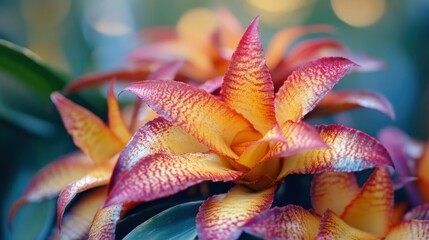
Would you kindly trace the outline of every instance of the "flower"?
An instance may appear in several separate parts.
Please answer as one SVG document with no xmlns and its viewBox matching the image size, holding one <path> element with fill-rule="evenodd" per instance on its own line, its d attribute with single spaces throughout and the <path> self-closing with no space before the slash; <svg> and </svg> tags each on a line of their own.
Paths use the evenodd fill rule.
<svg viewBox="0 0 429 240">
<path fill-rule="evenodd" d="M 243 224 L 271 206 L 277 183 L 289 174 L 298 173 L 307 174 L 328 171 L 352 172 L 377 166 L 392 165 L 389 155 L 383 146 L 375 139 L 357 130 L 335 124 L 312 127 L 301 121 L 355 64 L 349 60 L 341 57 L 322 58 L 302 65 L 290 75 L 276 94 L 269 70 L 266 65 L 258 30 L 258 17 L 250 25 L 240 41 L 226 72 L 219 97 L 211 95 L 205 91 L 181 82 L 154 80 L 133 83 L 124 90 L 134 93 L 162 117 L 149 122 L 138 131 L 120 155 L 111 180 L 109 195 L 104 206 L 108 207 L 117 204 L 143 202 L 171 195 L 203 181 L 235 181 L 236 185 L 228 193 L 211 197 L 203 203 L 197 216 L 197 228 L 200 239 L 231 239 L 239 237 Z"/>
<path fill-rule="evenodd" d="M 399 222 L 395 222 L 393 203 L 393 184 L 390 178 L 390 173 L 386 167 L 376 168 L 361 189 L 358 185 L 355 175 L 351 173 L 325 172 L 314 176 L 311 188 L 313 211 L 306 210 L 298 206 L 290 205 L 284 207 L 270 209 L 248 222 L 244 227 L 244 231 L 263 238 L 280 239 L 291 237 L 306 239 L 377 239 L 381 237 L 387 239 L 425 239 L 429 237 L 429 221 L 427 217 L 429 205 L 422 205 L 408 212 Z"/>
</svg>

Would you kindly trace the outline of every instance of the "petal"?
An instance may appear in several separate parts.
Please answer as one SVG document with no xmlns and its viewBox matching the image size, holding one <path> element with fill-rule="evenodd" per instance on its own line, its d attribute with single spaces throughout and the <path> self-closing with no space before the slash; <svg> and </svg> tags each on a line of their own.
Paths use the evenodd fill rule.
<svg viewBox="0 0 429 240">
<path fill-rule="evenodd" d="M 418 178 L 418 186 L 422 195 L 425 200 L 425 201 L 429 201 L 429 177 L 427 173 L 428 173 L 429 169 L 429 143 L 426 143 L 422 155 L 417 161 L 416 170 L 416 174 Z"/>
<path fill-rule="evenodd" d="M 338 92 L 331 91 L 321 100 L 314 110 L 309 113 L 306 117 L 311 117 L 328 115 L 336 113 L 361 107 L 367 108 L 379 111 L 386 114 L 392 119 L 396 118 L 395 117 L 394 111 L 389 101 L 381 95 L 378 94 L 378 93 L 366 91 L 336 91 Z"/>
<path fill-rule="evenodd" d="M 15 214 L 19 209 L 20 207 L 28 202 L 36 202 L 57 196 L 64 187 L 71 182 L 82 177 L 94 167 L 93 162 L 85 155 L 79 152 L 68 155 L 53 162 L 46 166 L 35 175 L 31 180 L 22 197 L 14 203 L 10 210 L 8 218 L 9 222 L 11 223 Z"/>
<path fill-rule="evenodd" d="M 429 220 L 429 203 L 425 203 L 425 204 L 420 205 L 407 212 L 404 217 L 404 220 Z"/>
<path fill-rule="evenodd" d="M 98 166 L 81 178 L 67 185 L 61 192 L 58 199 L 57 206 L 57 211 L 58 227 L 61 228 L 61 223 L 63 215 L 68 205 L 74 198 L 77 194 L 90 189 L 108 184 L 116 161 L 113 158 Z"/>
<path fill-rule="evenodd" d="M 73 138 L 75 145 L 79 147 L 82 151 L 93 159 L 97 163 L 99 163 L 119 152 L 123 148 L 123 144 L 108 128 L 99 118 L 89 111 L 78 105 L 70 101 L 57 92 L 56 92 L 51 95 L 52 100 L 55 104 L 62 117 L 65 126 L 68 132 Z"/>
<path fill-rule="evenodd" d="M 263 212 L 248 222 L 244 227 L 244 231 L 260 238 L 267 239 L 316 239 L 321 218 L 315 214 L 308 211 L 299 206 L 292 205 L 288 205 L 280 208 L 276 207 Z"/>
<path fill-rule="evenodd" d="M 390 225 L 390 220 L 393 210 L 393 185 L 391 180 L 389 171 L 387 167 L 383 167 L 375 169 L 358 194 L 345 209 L 341 217 L 346 222 L 351 226 L 371 233 L 377 236 L 385 236 Z"/>
<path fill-rule="evenodd" d="M 320 100 L 329 92 L 338 81 L 348 73 L 355 64 L 349 60 L 341 57 L 326 57 L 310 62 L 300 67 L 290 75 L 276 94 L 275 103 L 275 108 L 277 121 L 281 124 L 287 120 L 298 121 L 315 107 Z"/>
<path fill-rule="evenodd" d="M 269 208 L 273 202 L 275 186 L 258 192 L 256 192 L 239 185 L 235 185 L 228 193 L 214 196 L 205 201 L 201 206 L 197 215 L 197 229 L 199 239 L 237 239 L 241 232 L 241 227 L 249 220 L 253 218 L 263 211 Z"/>
<path fill-rule="evenodd" d="M 222 85 L 223 81 L 223 77 L 218 76 L 213 78 L 212 78 L 206 81 L 198 87 L 198 88 L 203 90 L 209 93 L 212 93 L 220 89 Z"/>
<path fill-rule="evenodd" d="M 278 32 L 271 40 L 268 47 L 266 57 L 267 55 L 267 64 L 272 70 L 276 66 L 283 57 L 285 50 L 291 45 L 293 41 L 304 35 L 317 32 L 331 32 L 335 29 L 328 25 L 313 25 L 311 26 L 288 28 Z"/>
<path fill-rule="evenodd" d="M 322 240 L 327 239 L 355 239 L 370 240 L 374 240 L 379 239 L 375 236 L 352 227 L 342 220 L 331 211 L 327 210 L 323 216 L 320 226 L 318 234 L 316 239 Z"/>
<path fill-rule="evenodd" d="M 112 82 L 109 89 L 108 94 L 108 117 L 109 127 L 112 132 L 121 140 L 123 144 L 126 144 L 129 140 L 131 138 L 131 134 L 128 129 L 125 123 L 118 103 L 114 92 L 114 82 Z"/>
<path fill-rule="evenodd" d="M 120 154 L 119 158 L 112 177 L 110 185 L 113 186 L 116 182 L 124 173 L 128 171 L 140 160 L 149 155 L 162 152 L 167 153 L 180 154 L 194 152 L 204 152 L 209 149 L 200 143 L 194 138 L 185 133 L 180 128 L 173 125 L 163 118 L 158 118 L 149 122 L 137 131 L 129 143 Z"/>
<path fill-rule="evenodd" d="M 251 124 L 243 117 L 225 104 L 206 92 L 183 83 L 168 81 L 146 81 L 135 83 L 127 87 L 124 91 L 131 91 L 143 100 L 160 115 L 183 129 L 184 131 L 198 139 L 198 140 L 212 149 L 231 158 L 237 158 L 237 154 L 233 152 L 229 146 L 233 143 L 234 138 L 240 133 L 247 133 L 256 134 Z"/>
<path fill-rule="evenodd" d="M 270 130 L 275 123 L 274 106 L 273 107 L 274 97 L 274 89 L 269 70 L 265 64 L 265 60 L 261 40 L 259 34 L 259 18 L 256 17 L 245 32 L 232 57 L 225 75 L 221 92 L 221 96 L 224 102 L 241 114 L 253 124 L 257 130 L 263 134 Z"/>
<path fill-rule="evenodd" d="M 357 183 L 356 178 L 353 173 L 345 173 L 327 172 L 322 173 L 314 175 L 311 186 L 311 197 L 312 205 L 316 212 L 322 215 L 328 208 L 337 215 L 341 215 L 348 204 L 352 201 L 358 193 L 360 189 Z"/>
<path fill-rule="evenodd" d="M 65 215 L 63 223 L 61 228 L 61 232 L 56 231 L 52 237 L 52 239 L 83 239 L 87 237 L 94 217 L 97 211 L 102 205 L 106 197 L 107 192 L 107 188 L 100 188 L 89 192 L 78 200 Z"/>
<path fill-rule="evenodd" d="M 105 206 L 127 202 L 137 202 L 148 201 L 171 195 L 203 181 L 231 181 L 236 179 L 242 175 L 242 173 L 234 170 L 217 155 L 212 153 L 193 153 L 178 155 L 160 153 L 158 154 L 150 155 L 138 161 L 130 171 L 124 174 L 120 180 L 112 187 L 107 200 Z"/>
<path fill-rule="evenodd" d="M 409 221 L 405 221 L 391 229 L 385 239 L 388 240 L 392 240 L 413 239 L 429 239 L 429 221 L 427 220 L 423 221 L 411 220 Z"/>
<path fill-rule="evenodd" d="M 302 152 L 285 159 L 280 177 L 283 177 L 291 173 L 302 173 L 306 174 L 313 173 L 320 173 L 327 170 L 338 172 L 349 172 L 358 171 L 378 166 L 393 165 L 389 155 L 384 147 L 377 140 L 366 134 L 360 131 L 340 125 L 333 124 L 331 125 L 322 125 L 315 128 L 319 131 L 322 140 L 331 148 L 327 149 L 319 149 Z"/>
<path fill-rule="evenodd" d="M 88 240 L 96 240 L 100 239 L 107 240 L 114 240 L 115 238 L 116 223 L 124 214 L 128 209 L 132 207 L 131 205 L 126 205 L 118 204 L 107 207 L 103 208 L 99 208 L 93 219 L 93 221 L 89 233 Z"/>
<path fill-rule="evenodd" d="M 156 27 L 152 27 L 145 29 L 141 30 L 138 34 L 140 40 L 141 39 L 144 41 L 153 42 L 157 42 L 171 40 L 177 39 L 177 33 L 175 28 L 174 27 L 166 26 L 154 26 Z"/>
</svg>

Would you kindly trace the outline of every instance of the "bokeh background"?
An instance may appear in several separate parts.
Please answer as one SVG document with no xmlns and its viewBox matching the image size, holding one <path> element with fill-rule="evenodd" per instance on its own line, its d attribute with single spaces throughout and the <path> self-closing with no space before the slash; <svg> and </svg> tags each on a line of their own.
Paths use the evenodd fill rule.
<svg viewBox="0 0 429 240">
<path fill-rule="evenodd" d="M 73 79 L 85 74 L 116 69 L 126 65 L 125 56 L 140 43 L 135 39 L 140 30 L 153 26 L 173 26 L 184 19 L 183 14 L 201 25 L 197 16 L 201 8 L 214 9 L 219 6 L 227 6 L 246 27 L 257 14 L 261 16 L 261 33 L 265 46 L 276 31 L 284 27 L 324 23 L 335 27 L 336 31 L 331 37 L 340 41 L 354 52 L 365 54 L 385 62 L 385 69 L 369 73 L 354 73 L 346 77 L 336 88 L 349 89 L 366 89 L 378 91 L 391 101 L 396 113 L 395 121 L 380 113 L 368 110 L 357 110 L 350 113 L 341 114 L 326 120 L 340 122 L 364 131 L 374 136 L 384 127 L 391 125 L 397 126 L 412 136 L 421 139 L 429 139 L 429 0 L 327 0 L 323 1 L 309 0 L 270 0 L 210 1 L 188 0 L 184 1 L 148 0 L 0 0 L 0 38 L 31 49 L 47 63 Z M 13 236 L 7 229 L 6 220 L 8 208 L 22 193 L 31 176 L 50 161 L 74 149 L 71 139 L 67 136 L 56 111 L 50 101 L 40 98 L 14 78 L 0 71 L 0 150 L 1 188 L 0 211 L 3 239 L 31 239 L 43 237 L 54 218 L 54 200 L 23 207 L 15 219 Z M 104 97 L 105 87 L 85 93 L 84 97 L 76 99 L 102 117 L 106 116 L 104 101 L 99 101 Z"/>
</svg>

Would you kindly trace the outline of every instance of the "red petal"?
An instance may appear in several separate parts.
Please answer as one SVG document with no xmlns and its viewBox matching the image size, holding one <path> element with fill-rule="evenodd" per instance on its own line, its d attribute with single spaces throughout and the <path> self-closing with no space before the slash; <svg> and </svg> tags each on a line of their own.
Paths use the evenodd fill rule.
<svg viewBox="0 0 429 240">
<path fill-rule="evenodd" d="M 203 152 L 207 151 L 207 147 L 198 142 L 195 138 L 191 137 L 178 127 L 174 126 L 166 120 L 162 118 L 158 118 L 149 122 L 137 131 L 129 143 L 120 154 L 119 158 L 112 177 L 110 185 L 113 186 L 116 182 L 124 173 L 128 171 L 140 160 L 149 155 L 162 152 L 169 153 L 180 154 L 194 152 Z"/>
<path fill-rule="evenodd" d="M 415 220 L 411 220 L 409 221 L 405 221 L 391 229 L 385 239 L 386 240 L 392 240 L 413 239 L 429 239 L 429 222 L 428 220 L 422 221 Z"/>
<path fill-rule="evenodd" d="M 392 119 L 396 118 L 395 117 L 394 111 L 389 101 L 381 95 L 374 92 L 362 91 L 339 91 L 335 92 L 331 91 L 321 100 L 314 110 L 309 113 L 307 117 L 319 116 L 327 115 L 361 107 L 377 110 L 388 115 Z"/>
<path fill-rule="evenodd" d="M 320 226 L 318 234 L 316 239 L 355 239 L 374 240 L 379 239 L 375 236 L 352 227 L 348 225 L 330 210 L 327 210 L 323 216 Z"/>
<path fill-rule="evenodd" d="M 41 170 L 32 178 L 23 195 L 19 200 L 17 200 L 11 208 L 8 217 L 9 223 L 11 223 L 15 214 L 21 206 L 28 202 L 36 202 L 57 196 L 64 187 L 71 182 L 82 177 L 94 167 L 93 162 L 87 157 L 81 153 L 74 153 L 57 160 L 46 166 Z"/>
<path fill-rule="evenodd" d="M 199 239 L 237 239 L 241 232 L 241 227 L 249 220 L 253 218 L 263 211 L 267 209 L 271 206 L 274 196 L 275 187 L 273 187 L 257 192 L 251 190 L 240 185 L 236 185 L 226 194 L 217 195 L 208 199 L 201 205 L 196 218 L 198 235 Z"/>
<path fill-rule="evenodd" d="M 131 91 L 142 99 L 153 109 L 160 115 L 180 127 L 186 132 L 198 139 L 201 142 L 220 153 L 232 158 L 237 158 L 237 154 L 232 151 L 230 147 L 235 137 L 240 133 L 244 133 L 249 132 L 255 134 L 255 131 L 251 125 L 246 119 L 213 96 L 204 91 L 182 83 L 169 81 L 146 81 L 132 84 L 124 90 Z"/>
<path fill-rule="evenodd" d="M 112 187 L 107 200 L 105 206 L 127 202 L 138 202 L 147 201 L 171 195 L 203 181 L 231 181 L 236 179 L 242 175 L 242 173 L 231 169 L 229 165 L 222 160 L 218 155 L 210 153 L 193 153 L 178 155 L 174 155 L 163 153 L 150 155 L 137 162 L 132 169 L 128 172 Z"/>
<path fill-rule="evenodd" d="M 358 193 L 360 190 L 355 177 L 353 173 L 343 173 L 329 172 L 325 172 L 320 174 L 316 174 L 313 178 L 311 186 L 311 198 L 313 207 L 317 213 L 322 214 L 328 209 L 329 209 L 338 215 L 341 215 L 346 207 Z"/>
<path fill-rule="evenodd" d="M 117 153 L 123 148 L 123 144 L 110 130 L 99 118 L 89 111 L 65 98 L 59 93 L 56 92 L 51 95 L 52 100 L 55 104 L 62 117 L 65 126 L 68 132 L 73 138 L 75 145 L 79 147 L 82 151 L 93 159 L 97 164 L 107 159 Z"/>
<path fill-rule="evenodd" d="M 265 64 L 265 60 L 260 37 L 258 23 L 260 18 L 255 18 L 244 34 L 233 55 L 230 62 L 222 85 L 221 96 L 224 102 L 241 114 L 251 122 L 259 132 L 264 133 L 270 130 L 275 123 L 274 108 L 273 104 L 274 100 L 274 89 L 269 70 Z"/>
<path fill-rule="evenodd" d="M 348 73 L 355 64 L 347 59 L 339 57 L 329 57 L 327 58 L 322 58 L 308 63 L 300 67 L 290 75 L 276 94 L 275 103 L 275 108 L 277 121 L 281 124 L 288 120 L 297 121 L 301 119 L 316 106 L 319 101 L 329 92 L 338 81 Z"/>
<path fill-rule="evenodd" d="M 405 214 L 404 219 L 405 220 L 429 220 L 429 203 L 425 203 L 414 208 Z"/>
<path fill-rule="evenodd" d="M 275 207 L 260 214 L 248 222 L 244 227 L 244 231 L 263 239 L 315 239 L 317 235 L 320 222 L 320 217 L 306 210 L 299 206 L 292 205 L 288 205 L 280 208 Z"/>
<path fill-rule="evenodd" d="M 379 166 L 393 165 L 389 155 L 384 147 L 377 140 L 366 134 L 360 131 L 340 125 L 333 124 L 318 126 L 317 128 L 323 141 L 331 148 L 327 149 L 319 149 L 302 152 L 285 159 L 280 177 L 283 177 L 291 173 L 302 173 L 306 174 L 313 173 L 320 173 L 328 170 L 338 172 L 349 172 L 358 171 Z"/>
<path fill-rule="evenodd" d="M 377 236 L 385 236 L 390 225 L 390 220 L 393 209 L 393 185 L 390 176 L 389 170 L 386 167 L 376 168 L 359 193 L 350 203 L 345 209 L 341 217 L 345 221 L 349 224 L 349 225 L 373 234 Z"/>
<path fill-rule="evenodd" d="M 120 139 L 124 145 L 128 142 L 131 137 L 131 133 L 129 131 L 125 123 L 118 103 L 114 92 L 114 82 L 112 82 L 109 89 L 108 94 L 108 117 L 109 127 L 111 130 L 116 136 L 116 137 Z"/>
<path fill-rule="evenodd" d="M 98 166 L 91 171 L 83 177 L 67 185 L 61 192 L 58 199 L 57 205 L 57 209 L 58 227 L 61 228 L 61 223 L 64 212 L 69 203 L 72 201 L 77 194 L 90 189 L 108 184 L 112 173 L 115 162 L 115 159 L 112 159 Z"/>
</svg>

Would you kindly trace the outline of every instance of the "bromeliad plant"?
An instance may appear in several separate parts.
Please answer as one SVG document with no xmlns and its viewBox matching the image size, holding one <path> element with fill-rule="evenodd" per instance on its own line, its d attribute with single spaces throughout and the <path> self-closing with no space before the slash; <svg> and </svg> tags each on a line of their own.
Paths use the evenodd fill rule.
<svg viewBox="0 0 429 240">
<path fill-rule="evenodd" d="M 259 35 L 257 17 L 246 31 L 232 57 L 223 80 L 219 97 L 214 96 L 201 89 L 179 82 L 156 80 L 150 80 L 132 84 L 124 90 L 134 93 L 161 116 L 142 127 L 135 135 L 120 155 L 109 186 L 109 196 L 103 206 L 107 207 L 119 204 L 144 202 L 168 196 L 204 181 L 233 181 L 237 184 L 225 194 L 213 196 L 202 204 L 197 215 L 197 228 L 200 239 L 237 239 L 245 223 L 271 207 L 277 184 L 289 174 L 309 174 L 327 171 L 350 172 L 380 166 L 392 165 L 391 159 L 383 146 L 375 139 L 357 130 L 339 125 L 309 126 L 301 120 L 310 113 L 335 84 L 356 65 L 349 60 L 341 57 L 322 58 L 303 65 L 291 73 L 277 93 L 265 60 Z M 385 112 L 389 112 L 388 107 L 381 107 Z"/>
</svg>

